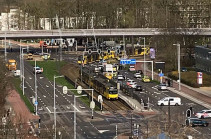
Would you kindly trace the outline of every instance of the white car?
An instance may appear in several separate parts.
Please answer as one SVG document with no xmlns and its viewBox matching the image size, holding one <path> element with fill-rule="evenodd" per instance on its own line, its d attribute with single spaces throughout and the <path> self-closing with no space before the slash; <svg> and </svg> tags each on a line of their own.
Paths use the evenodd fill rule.
<svg viewBox="0 0 211 139">
<path fill-rule="evenodd" d="M 129 71 L 135 71 L 135 66 L 130 66 L 129 69 Z"/>
<path fill-rule="evenodd" d="M 118 75 L 117 78 L 119 80 L 124 80 L 124 79 L 123 75 Z"/>
<path fill-rule="evenodd" d="M 127 81 L 127 85 L 129 85 L 135 82 L 135 81 L 130 79 Z"/>
<path fill-rule="evenodd" d="M 139 73 L 135 73 L 134 76 L 136 78 L 141 78 L 141 74 Z"/>
<path fill-rule="evenodd" d="M 167 88 L 166 84 L 161 84 L 158 86 L 158 90 L 167 90 Z"/>
<path fill-rule="evenodd" d="M 33 70 L 35 74 L 35 71 L 36 71 L 36 73 L 40 74 L 39 73 L 42 73 L 43 72 L 43 68 L 40 68 L 40 67 L 34 67 Z M 35 70 L 36 69 L 36 70 Z"/>
<path fill-rule="evenodd" d="M 131 86 L 129 87 L 136 88 L 137 84 L 136 82 L 132 82 L 128 85 Z"/>
<path fill-rule="evenodd" d="M 203 110 L 201 111 L 196 113 L 195 116 L 202 119 L 205 118 L 210 118 L 211 116 L 211 110 Z"/>
<path fill-rule="evenodd" d="M 175 105 L 176 106 L 181 105 L 181 98 L 177 97 L 166 97 L 158 101 L 158 105 L 161 106 L 168 106 L 170 102 L 170 105 Z"/>
</svg>

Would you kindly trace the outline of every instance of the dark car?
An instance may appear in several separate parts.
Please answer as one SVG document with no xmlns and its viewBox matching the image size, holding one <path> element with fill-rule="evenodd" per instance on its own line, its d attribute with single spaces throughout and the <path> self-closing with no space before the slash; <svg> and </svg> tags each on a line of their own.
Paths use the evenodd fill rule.
<svg viewBox="0 0 211 139">
<path fill-rule="evenodd" d="M 137 85 L 135 89 L 137 91 L 142 91 L 142 86 L 141 85 Z"/>
<path fill-rule="evenodd" d="M 191 127 L 198 126 L 202 126 L 207 127 L 209 124 L 207 121 L 201 120 L 197 118 L 191 118 L 186 120 L 186 125 L 189 126 L 193 126 Z"/>
<path fill-rule="evenodd" d="M 187 68 L 183 67 L 181 69 L 182 72 L 187 72 Z"/>
</svg>

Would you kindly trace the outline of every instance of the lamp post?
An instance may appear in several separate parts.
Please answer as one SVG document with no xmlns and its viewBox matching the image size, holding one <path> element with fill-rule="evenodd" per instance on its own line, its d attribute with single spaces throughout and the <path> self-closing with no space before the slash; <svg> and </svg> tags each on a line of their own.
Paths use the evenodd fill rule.
<svg viewBox="0 0 211 139">
<path fill-rule="evenodd" d="M 56 78 L 65 77 L 63 76 L 55 76 L 54 74 L 54 128 L 55 132 L 54 135 L 55 133 L 54 138 L 56 139 L 56 106 L 55 93 L 55 88 L 56 90 L 55 85 Z"/>
<path fill-rule="evenodd" d="M 180 44 L 179 43 L 175 44 L 172 44 L 177 46 L 178 54 L 178 67 L 179 81 L 179 91 L 181 91 L 181 76 L 180 63 Z"/>
<path fill-rule="evenodd" d="M 92 102 L 90 103 L 91 105 L 93 101 L 94 103 L 93 98 L 93 93 L 94 89 L 82 89 L 82 87 L 80 86 L 77 87 L 77 89 L 69 89 L 65 86 L 63 86 L 63 93 L 66 94 L 67 94 L 67 91 L 72 91 L 77 90 L 78 94 L 81 94 L 83 90 L 87 90 L 87 91 L 91 90 L 92 92 Z M 76 110 L 75 112 L 76 106 L 76 97 L 88 96 L 86 95 L 82 95 L 78 96 L 74 95 L 74 139 L 76 139 Z M 93 108 L 92 110 L 92 120 L 93 118 Z"/>
<path fill-rule="evenodd" d="M 6 31 L 5 34 L 5 63 L 7 59 L 7 55 L 6 42 Z"/>
<path fill-rule="evenodd" d="M 24 90 L 25 87 L 24 82 L 25 78 L 24 71 L 24 61 L 23 54 L 23 50 L 27 48 L 22 48 L 22 54 L 21 52 L 22 62 L 22 79 L 23 77 L 22 81 L 22 85 L 23 95 L 25 95 L 25 90 L 24 92 L 25 88 Z"/>
<path fill-rule="evenodd" d="M 145 45 L 145 37 L 143 38 L 144 40 L 144 62 L 145 60 L 145 52 L 146 54 Z M 144 64 L 144 77 L 146 75 L 145 68 L 145 61 Z"/>
</svg>

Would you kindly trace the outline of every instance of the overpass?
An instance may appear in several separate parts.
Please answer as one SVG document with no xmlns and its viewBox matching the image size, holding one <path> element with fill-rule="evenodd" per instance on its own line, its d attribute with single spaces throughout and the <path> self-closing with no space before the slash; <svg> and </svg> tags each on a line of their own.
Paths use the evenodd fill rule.
<svg viewBox="0 0 211 139">
<path fill-rule="evenodd" d="M 211 28 L 179 28 L 175 29 L 171 28 L 170 29 L 162 28 L 124 28 L 126 29 L 120 28 L 122 29 L 79 29 L 59 30 L 28 30 L 8 31 L 0 31 L 0 39 L 7 38 L 11 39 L 26 38 L 56 38 L 63 37 L 61 38 L 75 37 L 79 38 L 80 37 L 94 37 L 92 36 L 101 37 L 108 37 L 135 36 L 145 36 L 174 35 L 188 35 L 207 36 L 211 36 Z"/>
</svg>

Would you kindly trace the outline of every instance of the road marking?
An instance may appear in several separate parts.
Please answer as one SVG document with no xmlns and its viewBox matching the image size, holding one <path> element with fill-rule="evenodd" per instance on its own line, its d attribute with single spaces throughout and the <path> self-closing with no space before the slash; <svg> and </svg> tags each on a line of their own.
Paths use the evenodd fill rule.
<svg viewBox="0 0 211 139">
<path fill-rule="evenodd" d="M 77 110 L 75 111 L 81 112 L 78 108 L 73 105 L 73 107 Z"/>
<path fill-rule="evenodd" d="M 48 107 L 45 108 L 50 112 L 48 113 L 52 113 Z"/>
<path fill-rule="evenodd" d="M 45 97 L 47 96 L 43 95 L 44 98 L 47 98 Z"/>
<path fill-rule="evenodd" d="M 160 94 L 162 93 L 157 92 L 153 92 L 156 94 Z"/>
<path fill-rule="evenodd" d="M 99 130 L 97 131 L 101 133 L 101 134 L 105 132 L 109 131 L 111 130 Z"/>
</svg>

